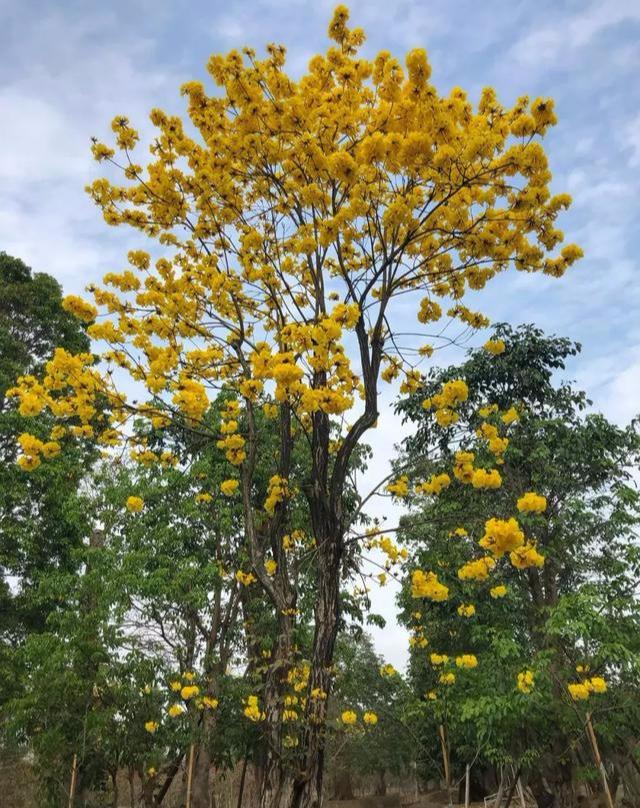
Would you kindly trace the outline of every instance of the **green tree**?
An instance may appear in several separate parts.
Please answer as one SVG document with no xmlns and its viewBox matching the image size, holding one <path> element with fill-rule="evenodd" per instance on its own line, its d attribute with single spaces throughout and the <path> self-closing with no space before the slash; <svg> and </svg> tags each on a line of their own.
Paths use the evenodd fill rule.
<svg viewBox="0 0 640 808">
<path fill-rule="evenodd" d="M 413 651 L 412 674 L 419 692 L 436 688 L 440 678 L 429 658 L 433 651 L 452 657 L 473 650 L 479 661 L 478 669 L 458 672 L 455 684 L 437 691 L 440 701 L 445 690 L 453 748 L 468 758 L 478 749 L 486 762 L 529 765 L 537 758 L 536 767 L 570 805 L 570 784 L 589 762 L 588 744 L 581 733 L 587 708 L 611 758 L 626 762 L 637 753 L 637 678 L 640 648 L 640 611 L 636 593 L 640 561 L 637 529 L 640 517 L 640 501 L 633 476 L 640 454 L 640 440 L 635 423 L 623 428 L 588 410 L 587 396 L 556 377 L 568 357 L 578 354 L 580 346 L 570 340 L 548 337 L 531 325 L 515 329 L 500 324 L 492 339 L 504 341 L 505 351 L 495 357 L 485 350 L 473 351 L 461 366 L 433 370 L 421 390 L 398 405 L 401 412 L 416 425 L 416 433 L 405 441 L 403 460 L 419 480 L 436 468 L 430 456 L 451 457 L 473 444 L 481 423 L 502 423 L 513 406 L 519 415 L 509 429 L 509 442 L 500 471 L 502 483 L 498 489 L 482 490 L 456 482 L 416 508 L 402 523 L 403 539 L 411 544 L 420 565 L 441 565 L 461 598 L 478 603 L 474 619 L 459 621 L 452 608 L 416 608 L 407 591 L 403 596 L 405 622 L 420 632 L 424 625 L 431 647 Z M 545 560 L 543 568 L 531 567 L 523 574 L 509 566 L 497 565 L 486 581 L 460 580 L 455 572 L 480 554 L 477 545 L 488 518 L 513 513 L 516 498 L 526 490 L 547 497 L 544 513 L 520 513 L 519 523 Z M 444 430 L 434 426 L 421 404 L 447 380 L 463 379 L 469 386 L 469 399 L 458 409 L 459 420 Z M 605 677 L 609 692 L 574 702 L 567 685 L 596 676 Z M 516 691 L 517 673 L 530 668 L 536 681 L 529 695 Z M 505 585 L 506 597 L 490 597 L 490 588 Z M 489 460 L 479 453 L 475 462 L 479 467 Z M 576 666 L 590 667 L 579 674 Z"/>
<path fill-rule="evenodd" d="M 28 421 L 17 412 L 14 400 L 7 398 L 6 393 L 19 376 L 40 372 L 58 346 L 74 351 L 87 351 L 89 343 L 82 324 L 63 309 L 61 288 L 55 279 L 44 273 L 34 273 L 20 260 L 1 252 L 0 257 L 0 569 L 2 576 L 0 583 L 0 704 L 20 687 L 21 676 L 15 666 L 14 647 L 23 642 L 27 633 L 43 627 L 52 604 L 34 596 L 42 575 L 53 569 L 74 569 L 73 551 L 87 534 L 87 524 L 80 484 L 89 464 L 89 456 L 81 445 L 74 446 L 69 454 L 60 455 L 31 475 L 24 473 L 15 463 L 18 445 L 17 437 L 28 430 L 45 439 L 53 420 L 43 415 Z"/>
</svg>

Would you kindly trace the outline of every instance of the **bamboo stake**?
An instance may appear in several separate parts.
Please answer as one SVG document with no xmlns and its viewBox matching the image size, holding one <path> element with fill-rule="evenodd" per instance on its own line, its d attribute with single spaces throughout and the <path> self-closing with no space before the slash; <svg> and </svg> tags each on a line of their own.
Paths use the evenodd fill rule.
<svg viewBox="0 0 640 808">
<path fill-rule="evenodd" d="M 72 808 L 75 800 L 75 794 L 77 779 L 77 754 L 74 753 L 72 764 L 68 807 Z"/>
<path fill-rule="evenodd" d="M 470 766 L 471 765 L 467 764 L 465 774 L 465 808 L 469 808 L 470 802 Z"/>
<path fill-rule="evenodd" d="M 190 747 L 188 766 L 187 775 L 187 784 L 186 799 L 185 808 L 191 808 L 191 797 L 192 783 L 194 760 L 195 745 L 192 743 Z"/>
<path fill-rule="evenodd" d="M 586 718 L 586 722 L 587 734 L 591 743 L 595 761 L 600 773 L 609 808 L 615 808 L 612 796 L 609 787 L 605 768 L 601 757 L 597 740 L 593 727 L 591 719 L 591 713 L 587 711 Z"/>
</svg>

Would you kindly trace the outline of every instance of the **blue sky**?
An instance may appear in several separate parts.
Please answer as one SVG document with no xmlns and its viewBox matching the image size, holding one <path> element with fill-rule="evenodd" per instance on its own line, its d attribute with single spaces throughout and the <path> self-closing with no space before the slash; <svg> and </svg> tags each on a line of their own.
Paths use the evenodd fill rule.
<svg viewBox="0 0 640 808">
<path fill-rule="evenodd" d="M 482 309 L 496 321 L 535 322 L 547 330 L 581 340 L 584 353 L 570 371 L 607 415 L 622 423 L 640 411 L 640 296 L 638 244 L 640 165 L 640 0 L 484 0 L 426 0 L 415 2 L 358 1 L 350 3 L 353 22 L 366 28 L 368 55 L 385 48 L 399 55 L 414 46 L 426 47 L 433 69 L 432 79 L 442 94 L 459 84 L 476 99 L 482 86 L 492 84 L 505 104 L 521 94 L 554 96 L 560 123 L 545 140 L 554 174 L 554 190 L 571 192 L 575 205 L 560 221 L 569 241 L 577 241 L 587 256 L 561 280 L 511 273 L 495 281 L 484 296 Z M 106 228 L 82 187 L 100 172 L 89 156 L 89 136 L 108 137 L 111 118 L 124 113 L 142 129 L 151 106 L 181 112 L 180 83 L 192 78 L 207 79 L 204 66 L 210 54 L 248 43 L 258 49 L 271 40 L 288 46 L 290 71 L 300 75 L 312 54 L 326 46 L 326 27 L 335 3 L 318 0 L 312 4 L 290 0 L 221 3 L 198 0 L 112 0 L 108 3 L 91 0 L 0 0 L 0 241 L 0 248 L 27 261 L 35 270 L 53 273 L 69 292 L 78 292 L 108 271 L 119 271 L 137 236 L 123 230 Z M 399 427 L 388 413 L 374 442 L 377 475 L 383 476 Z M 396 637 L 393 642 L 379 638 L 378 645 L 394 659 L 401 659 Z M 381 608 L 390 609 L 388 595 Z"/>
</svg>

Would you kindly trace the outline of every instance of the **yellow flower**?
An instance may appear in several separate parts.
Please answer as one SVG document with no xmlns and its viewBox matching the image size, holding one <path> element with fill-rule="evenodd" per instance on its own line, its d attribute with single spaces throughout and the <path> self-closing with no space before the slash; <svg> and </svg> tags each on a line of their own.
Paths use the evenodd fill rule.
<svg viewBox="0 0 640 808">
<path fill-rule="evenodd" d="M 527 492 L 517 500 L 517 505 L 518 511 L 523 512 L 541 513 L 545 511 L 547 506 L 547 501 L 545 497 L 532 492 Z"/>
<path fill-rule="evenodd" d="M 386 486 L 386 490 L 390 493 L 399 498 L 403 498 L 407 496 L 409 491 L 408 486 L 408 478 L 406 475 L 402 475 L 401 477 Z"/>
<path fill-rule="evenodd" d="M 238 569 L 235 574 L 236 580 L 244 586 L 248 586 L 255 582 L 256 580 L 255 576 L 250 572 L 246 573 Z"/>
<path fill-rule="evenodd" d="M 599 694 L 607 691 L 607 685 L 605 680 L 601 677 L 593 677 L 589 680 L 589 684 L 592 691 Z"/>
<path fill-rule="evenodd" d="M 267 573 L 270 577 L 274 576 L 277 570 L 277 562 L 272 559 L 266 559 L 264 563 L 265 568 Z"/>
<path fill-rule="evenodd" d="M 137 496 L 129 496 L 126 501 L 126 508 L 132 513 L 137 513 L 142 511 L 144 507 L 144 500 Z"/>
<path fill-rule="evenodd" d="M 458 607 L 457 611 L 460 616 L 466 618 L 471 617 L 475 614 L 476 610 L 474 604 L 462 604 Z"/>
<path fill-rule="evenodd" d="M 460 668 L 473 668 L 477 667 L 478 663 L 476 655 L 471 654 L 465 654 L 460 656 L 456 657 L 456 666 Z"/>
<path fill-rule="evenodd" d="M 236 479 L 228 479 L 222 482 L 220 487 L 222 492 L 225 496 L 231 496 L 235 493 L 239 486 L 239 481 Z"/>
<path fill-rule="evenodd" d="M 181 715 L 186 711 L 184 706 L 182 704 L 174 703 L 168 709 L 168 714 L 172 717 L 177 717 Z"/>
<path fill-rule="evenodd" d="M 201 492 L 196 495 L 196 501 L 199 503 L 207 503 L 211 502 L 213 498 L 211 494 L 207 492 Z"/>
<path fill-rule="evenodd" d="M 500 584 L 490 589 L 490 596 L 495 599 L 503 598 L 507 593 L 507 586 Z"/>
<path fill-rule="evenodd" d="M 20 468 L 25 471 L 33 471 L 41 465 L 41 462 L 39 458 L 35 456 L 25 455 L 20 455 L 17 460 L 17 463 Z"/>
<path fill-rule="evenodd" d="M 398 673 L 392 664 L 388 663 L 381 666 L 379 670 L 381 677 L 393 677 Z"/>
<path fill-rule="evenodd" d="M 377 714 L 371 711 L 363 713 L 363 720 L 365 724 L 373 726 L 373 725 L 377 724 L 378 720 Z"/>
<path fill-rule="evenodd" d="M 200 690 L 197 685 L 188 685 L 181 688 L 181 696 L 185 701 L 199 694 Z"/>
<path fill-rule="evenodd" d="M 155 733 L 159 726 L 158 722 L 151 720 L 150 720 L 146 722 L 144 726 L 146 731 L 151 734 Z"/>
<path fill-rule="evenodd" d="M 501 415 L 502 422 L 506 425 L 513 423 L 519 419 L 519 413 L 513 406 Z"/>
<path fill-rule="evenodd" d="M 244 715 L 252 721 L 257 722 L 264 719 L 264 713 L 259 709 L 258 697 L 254 695 L 249 695 L 245 701 Z"/>
<path fill-rule="evenodd" d="M 485 343 L 483 347 L 488 353 L 495 356 L 500 354 L 504 352 L 506 347 L 504 341 L 499 339 L 495 340 L 490 339 Z"/>
<path fill-rule="evenodd" d="M 435 573 L 429 572 L 426 573 L 421 570 L 415 570 L 412 574 L 412 598 L 427 598 L 437 602 L 447 600 L 449 592 L 447 587 L 439 582 Z"/>
<path fill-rule="evenodd" d="M 524 694 L 528 694 L 533 690 L 535 682 L 533 672 L 529 670 L 524 670 L 518 674 L 517 681 L 517 689 Z"/>
<path fill-rule="evenodd" d="M 590 691 L 586 684 L 582 683 L 570 683 L 568 686 L 569 693 L 574 701 L 587 700 L 589 697 Z"/>
<path fill-rule="evenodd" d="M 97 308 L 80 297 L 73 295 L 69 295 L 62 300 L 62 307 L 79 319 L 85 322 L 90 323 L 94 321 L 98 312 Z"/>
<path fill-rule="evenodd" d="M 219 699 L 205 695 L 202 699 L 203 704 L 211 709 L 216 709 L 219 703 Z"/>
<path fill-rule="evenodd" d="M 439 682 L 446 685 L 450 685 L 456 682 L 456 675 L 452 672 L 448 672 L 440 675 L 439 678 Z"/>
<path fill-rule="evenodd" d="M 357 721 L 357 714 L 351 710 L 347 710 L 342 712 L 341 716 L 341 720 L 343 724 L 348 725 L 354 725 Z"/>
<path fill-rule="evenodd" d="M 178 680 L 172 680 L 170 683 L 170 687 L 172 691 L 176 692 L 180 691 L 182 687 L 182 683 Z"/>
</svg>

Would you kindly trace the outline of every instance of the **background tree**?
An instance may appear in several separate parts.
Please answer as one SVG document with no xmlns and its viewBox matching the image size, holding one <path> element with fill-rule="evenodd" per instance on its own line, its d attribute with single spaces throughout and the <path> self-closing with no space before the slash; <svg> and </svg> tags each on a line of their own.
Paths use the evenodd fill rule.
<svg viewBox="0 0 640 808">
<path fill-rule="evenodd" d="M 454 657 L 465 646 L 478 654 L 479 668 L 447 690 L 450 714 L 460 727 L 453 744 L 482 749 L 482 759 L 492 763 L 512 762 L 535 766 L 567 804 L 572 804 L 571 785 L 590 762 L 589 746 L 582 732 L 587 708 L 591 713 L 610 761 L 626 761 L 637 752 L 638 738 L 627 719 L 635 714 L 640 625 L 637 597 L 639 496 L 632 472 L 638 465 L 640 440 L 635 423 L 624 429 L 589 411 L 586 395 L 556 377 L 568 357 L 578 354 L 581 346 L 566 339 L 547 337 L 536 327 L 499 325 L 486 349 L 473 351 L 461 366 L 431 370 L 422 389 L 398 407 L 417 427 L 415 434 L 406 440 L 403 460 L 420 479 L 431 470 L 434 445 L 442 457 L 452 456 L 474 443 L 483 423 L 511 423 L 499 488 L 484 490 L 455 483 L 416 508 L 402 523 L 402 539 L 412 545 L 418 562 L 450 568 L 452 577 L 479 555 L 476 542 L 492 515 L 508 514 L 520 492 L 533 491 L 546 497 L 547 507 L 540 514 L 523 509 L 518 517 L 527 537 L 545 559 L 543 567 L 531 566 L 524 576 L 511 566 L 455 582 L 479 603 L 472 623 L 457 624 L 447 610 L 426 607 L 417 618 L 414 602 L 406 592 L 404 617 L 409 626 L 426 625 L 430 647 L 413 652 L 412 671 L 419 692 L 434 690 L 441 667 L 432 665 L 431 651 Z M 458 421 L 443 430 L 427 415 L 422 403 L 451 379 L 465 379 L 471 393 L 458 409 Z M 592 677 L 605 677 L 608 691 L 603 695 L 568 689 L 568 685 L 589 684 Z M 516 691 L 517 674 L 530 668 L 536 684 L 526 693 Z"/>
<path fill-rule="evenodd" d="M 28 633 L 42 629 L 52 604 L 36 594 L 41 577 L 53 569 L 77 569 L 74 552 L 88 531 L 80 483 L 90 464 L 91 455 L 80 445 L 54 457 L 55 449 L 48 448 L 50 461 L 28 476 L 15 463 L 18 453 L 18 437 L 27 430 L 27 418 L 19 412 L 6 392 L 20 375 L 41 372 L 57 346 L 74 353 L 89 349 L 84 325 L 62 307 L 62 289 L 54 278 L 44 273 L 35 273 L 19 259 L 0 252 L 0 569 L 3 577 L 0 583 L 0 703 L 19 692 L 22 680 L 15 653 L 16 646 L 23 643 Z M 30 418 L 28 429 L 45 440 L 53 425 L 52 417 L 42 414 L 35 420 Z"/>
</svg>

